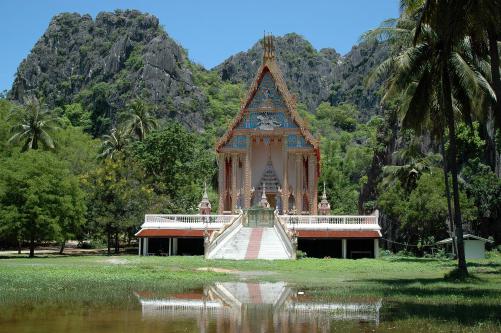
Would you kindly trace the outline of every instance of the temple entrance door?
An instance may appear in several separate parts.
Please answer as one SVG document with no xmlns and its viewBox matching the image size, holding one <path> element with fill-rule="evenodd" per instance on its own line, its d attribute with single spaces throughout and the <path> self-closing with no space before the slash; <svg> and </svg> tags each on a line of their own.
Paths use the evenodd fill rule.
<svg viewBox="0 0 501 333">
<path fill-rule="evenodd" d="M 270 208 L 276 208 L 276 193 L 268 193 L 267 191 L 266 195 L 268 202 L 270 206 Z"/>
</svg>

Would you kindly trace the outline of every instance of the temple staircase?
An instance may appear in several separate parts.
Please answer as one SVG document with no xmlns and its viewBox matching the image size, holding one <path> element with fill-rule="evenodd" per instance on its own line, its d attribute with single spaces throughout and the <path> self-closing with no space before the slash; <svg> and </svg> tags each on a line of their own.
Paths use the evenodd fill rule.
<svg viewBox="0 0 501 333">
<path fill-rule="evenodd" d="M 259 259 L 266 259 L 270 260 L 279 259 L 291 259 L 274 227 L 247 227 L 241 226 L 236 232 L 217 248 L 213 253 L 209 255 L 209 259 L 231 259 L 236 260 Z"/>
</svg>

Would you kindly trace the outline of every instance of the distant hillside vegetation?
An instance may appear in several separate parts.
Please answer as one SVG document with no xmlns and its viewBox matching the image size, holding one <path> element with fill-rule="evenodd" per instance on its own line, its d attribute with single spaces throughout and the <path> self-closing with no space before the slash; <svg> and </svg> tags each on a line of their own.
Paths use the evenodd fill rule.
<svg viewBox="0 0 501 333">
<path fill-rule="evenodd" d="M 13 86 L 8 95 L 11 100 L 22 101 L 27 94 L 42 96 L 50 107 L 63 107 L 78 102 L 88 114 L 92 124 L 88 131 L 97 136 L 107 133 L 118 121 L 119 114 L 125 110 L 128 102 L 134 98 L 141 98 L 154 105 L 158 119 L 179 121 L 189 128 L 199 131 L 215 126 L 217 134 L 236 110 L 229 110 L 224 104 L 228 99 L 232 108 L 237 108 L 244 88 L 251 82 L 261 61 L 262 54 L 261 45 L 258 41 L 249 51 L 237 53 L 210 71 L 190 62 L 183 48 L 170 38 L 160 25 L 156 16 L 132 10 L 99 13 L 94 20 L 91 16 L 72 13 L 62 13 L 52 19 L 47 29 L 18 68 Z M 294 33 L 275 38 L 278 61 L 290 89 L 307 108 L 312 113 L 323 100 L 335 105 L 350 102 L 359 108 L 362 122 L 379 112 L 379 99 L 375 93 L 376 88 L 368 89 L 363 85 L 363 79 L 373 66 L 386 56 L 386 48 L 379 45 L 356 45 L 347 55 L 342 56 L 333 49 L 316 50 L 306 39 Z M 236 87 L 228 88 L 228 84 Z"/>
</svg>

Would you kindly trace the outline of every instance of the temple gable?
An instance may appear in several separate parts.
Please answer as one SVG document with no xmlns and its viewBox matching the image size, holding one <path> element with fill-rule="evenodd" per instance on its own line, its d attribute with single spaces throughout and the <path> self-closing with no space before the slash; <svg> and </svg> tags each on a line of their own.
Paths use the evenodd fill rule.
<svg viewBox="0 0 501 333">
<path fill-rule="evenodd" d="M 260 82 L 257 90 L 255 94 L 250 102 L 247 107 L 248 110 L 260 110 L 283 109 L 287 109 L 282 96 L 278 90 L 270 72 L 266 72 L 263 76 Z"/>
<path fill-rule="evenodd" d="M 317 207 L 317 188 L 320 154 L 318 141 L 312 135 L 296 110 L 296 99 L 289 91 L 275 59 L 272 37 L 267 35 L 263 43 L 263 63 L 260 67 L 239 112 L 215 147 L 218 155 L 219 173 L 218 177 L 219 187 L 219 212 L 230 212 L 240 208 L 247 209 L 255 205 L 265 195 L 270 206 L 278 209 L 282 212 L 294 211 L 315 214 Z"/>
</svg>

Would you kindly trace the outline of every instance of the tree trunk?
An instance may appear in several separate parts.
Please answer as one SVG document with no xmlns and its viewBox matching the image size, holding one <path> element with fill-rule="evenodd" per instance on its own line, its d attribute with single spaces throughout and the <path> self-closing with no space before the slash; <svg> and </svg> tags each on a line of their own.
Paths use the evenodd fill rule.
<svg viewBox="0 0 501 333">
<path fill-rule="evenodd" d="M 20 238 L 18 239 L 17 248 L 18 254 L 21 254 L 21 240 Z"/>
<path fill-rule="evenodd" d="M 457 252 L 456 244 L 454 234 L 453 218 L 450 191 L 448 175 L 447 158 L 447 154 L 445 148 L 445 141 L 442 133 L 441 140 L 441 147 L 443 159 L 443 167 L 445 186 L 445 191 L 447 202 L 449 222 L 450 232 L 454 254 L 458 253 Z"/>
<path fill-rule="evenodd" d="M 59 253 L 61 256 L 64 252 L 66 240 L 64 240 L 61 242 L 60 251 L 59 249 Z"/>
<path fill-rule="evenodd" d="M 501 129 L 501 84 L 500 65 L 499 52 L 497 44 L 497 37 L 496 33 L 494 29 L 489 29 L 488 33 L 489 45 L 489 53 L 491 64 L 492 87 L 495 93 L 497 100 L 494 104 L 494 110 L 495 126 L 497 129 Z"/>
<path fill-rule="evenodd" d="M 30 243 L 29 248 L 30 252 L 29 253 L 29 257 L 32 258 L 34 257 L 35 243 L 34 235 L 31 235 L 30 238 Z"/>
<path fill-rule="evenodd" d="M 456 227 L 458 268 L 459 272 L 465 275 L 469 274 L 468 273 L 465 257 L 463 234 L 462 222 L 459 197 L 458 172 L 457 157 L 457 147 L 455 129 L 455 120 L 452 101 L 452 94 L 448 67 L 446 63 L 442 67 L 442 79 L 443 99 L 447 124 L 449 131 L 449 153 L 451 157 L 449 167 L 452 177 L 453 196 L 454 208 L 454 223 Z"/>
<path fill-rule="evenodd" d="M 119 254 L 119 234 L 117 230 L 115 233 L 115 254 Z"/>
<path fill-rule="evenodd" d="M 108 225 L 107 232 L 107 252 L 108 256 L 111 255 L 111 230 L 109 226 Z"/>
</svg>

